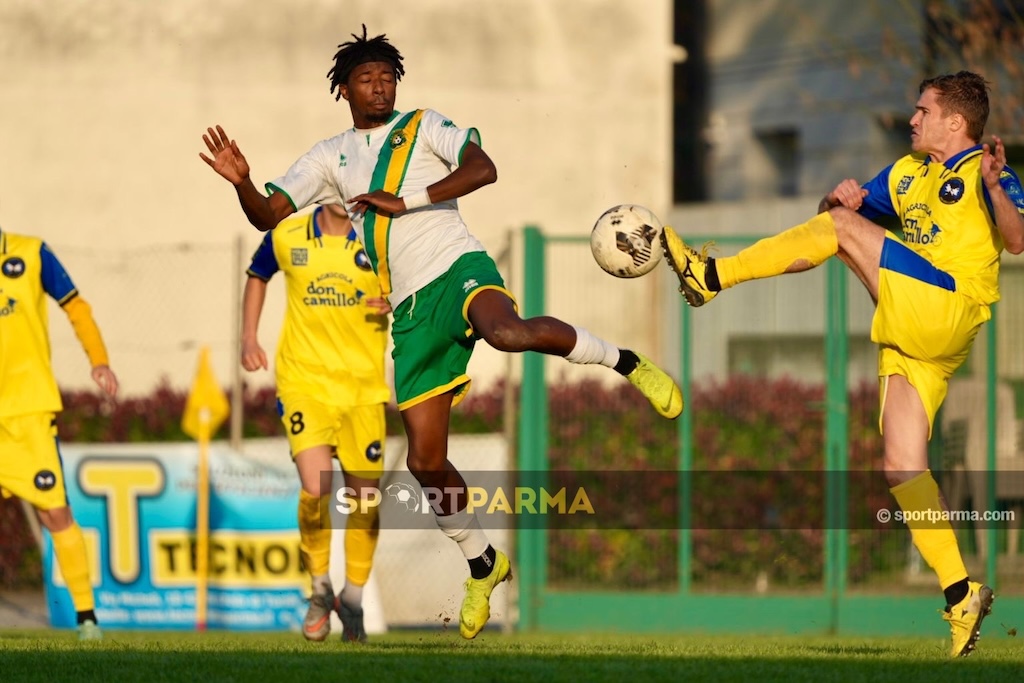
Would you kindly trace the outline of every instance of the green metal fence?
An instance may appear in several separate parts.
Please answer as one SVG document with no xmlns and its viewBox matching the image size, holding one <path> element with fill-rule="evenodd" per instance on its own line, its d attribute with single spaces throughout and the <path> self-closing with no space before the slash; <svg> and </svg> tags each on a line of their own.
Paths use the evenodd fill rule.
<svg viewBox="0 0 1024 683">
<path fill-rule="evenodd" d="M 809 293 L 819 302 L 825 361 L 821 370 L 824 386 L 820 408 L 823 436 L 818 466 L 823 470 L 824 504 L 815 523 L 821 536 L 820 567 L 808 573 L 813 578 L 778 588 L 737 587 L 710 575 L 695 577 L 695 553 L 743 534 L 740 529 L 694 534 L 694 505 L 711 496 L 727 507 L 730 496 L 695 490 L 694 474 L 702 457 L 697 444 L 702 425 L 695 419 L 693 403 L 688 400 L 681 418 L 675 422 L 674 456 L 667 460 L 678 473 L 678 527 L 649 543 L 653 563 L 669 553 L 673 580 L 641 586 L 567 580 L 552 570 L 554 558 L 566 548 L 550 541 L 566 538 L 550 528 L 518 528 L 516 554 L 521 628 L 567 630 L 579 628 L 638 631 L 831 632 L 874 634 L 943 634 L 945 627 L 934 610 L 943 603 L 936 581 L 911 548 L 907 530 L 901 526 L 880 531 L 850 527 L 851 509 L 862 508 L 865 482 L 877 484 L 886 496 L 877 428 L 865 429 L 864 425 L 877 417 L 877 397 L 873 415 L 851 416 L 849 371 L 852 339 L 863 361 L 864 327 L 870 317 L 862 301 L 851 307 L 852 276 L 837 258 L 820 267 Z M 549 476 L 553 413 L 560 407 L 549 405 L 550 376 L 546 378 L 545 357 L 533 353 L 524 356 L 518 432 L 518 467 L 530 486 L 543 486 Z M 524 283 L 522 313 L 526 317 L 548 314 L 549 283 L 548 254 L 553 249 L 572 248 L 574 257 L 589 258 L 587 237 L 547 237 L 535 226 L 524 229 Z M 1024 600 L 1018 587 L 1016 558 L 989 552 L 983 557 L 973 552 L 972 529 L 957 530 L 971 572 L 997 589 L 999 622 L 1023 624 Z M 701 361 L 694 314 L 679 297 L 674 317 L 678 376 L 686 397 L 700 384 L 694 374 Z M 985 356 L 976 371 L 984 376 L 986 405 L 996 406 L 998 314 L 994 316 L 974 344 Z M 996 410 L 987 410 L 987 500 L 996 501 Z M 849 472 L 851 438 L 859 439 L 855 461 L 865 463 L 865 449 L 875 462 L 875 471 Z M 773 548 L 795 548 L 801 538 L 782 533 L 758 536 Z M 988 549 L 999 548 L 1008 532 L 991 524 L 985 531 Z M 721 248 L 739 249 L 757 239 L 753 236 L 715 238 Z M 934 471 L 939 467 L 942 434 L 936 432 Z M 865 571 L 851 556 L 868 560 Z M 858 425 L 857 435 L 850 434 L 850 424 Z M 616 530 L 616 541 L 628 541 Z"/>
</svg>

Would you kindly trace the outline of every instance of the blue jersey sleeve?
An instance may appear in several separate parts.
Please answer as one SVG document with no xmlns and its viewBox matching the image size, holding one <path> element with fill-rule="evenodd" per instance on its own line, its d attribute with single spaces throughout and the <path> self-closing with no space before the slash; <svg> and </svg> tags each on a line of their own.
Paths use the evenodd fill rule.
<svg viewBox="0 0 1024 683">
<path fill-rule="evenodd" d="M 46 243 L 43 243 L 40 249 L 41 273 L 41 283 L 45 292 L 62 305 L 75 296 L 78 292 L 67 271 Z"/>
<path fill-rule="evenodd" d="M 1000 177 L 1000 184 L 1019 212 L 1024 213 L 1024 194 L 1019 177 L 1010 167 L 1005 165 Z M 995 222 L 995 216 L 990 194 L 988 188 L 982 182 L 983 195 L 990 216 Z"/>
<path fill-rule="evenodd" d="M 260 245 L 254 254 L 249 268 L 247 273 L 268 282 L 274 274 L 279 271 L 279 265 L 274 252 L 273 241 L 275 230 L 270 230 L 265 235 Z"/>
<path fill-rule="evenodd" d="M 889 176 L 895 164 L 891 164 L 862 186 L 868 193 L 864 199 L 858 213 L 866 218 L 871 219 L 883 216 L 893 216 L 897 215 L 895 208 L 892 203 L 889 186 Z"/>
</svg>

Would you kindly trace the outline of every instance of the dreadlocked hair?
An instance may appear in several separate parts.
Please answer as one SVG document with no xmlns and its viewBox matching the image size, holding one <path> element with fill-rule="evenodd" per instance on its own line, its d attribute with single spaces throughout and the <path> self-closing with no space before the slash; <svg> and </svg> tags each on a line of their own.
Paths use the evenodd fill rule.
<svg viewBox="0 0 1024 683">
<path fill-rule="evenodd" d="M 354 40 L 342 43 L 334 57 L 335 63 L 327 75 L 331 82 L 331 91 L 332 95 L 337 89 L 336 100 L 341 100 L 341 86 L 346 84 L 350 74 L 355 67 L 368 62 L 380 61 L 389 63 L 393 67 L 396 80 L 400 80 L 404 73 L 403 58 L 399 52 L 387 39 L 387 35 L 383 34 L 367 39 L 367 27 L 363 23 L 362 28 L 363 32 L 361 37 L 356 34 L 351 34 Z"/>
</svg>

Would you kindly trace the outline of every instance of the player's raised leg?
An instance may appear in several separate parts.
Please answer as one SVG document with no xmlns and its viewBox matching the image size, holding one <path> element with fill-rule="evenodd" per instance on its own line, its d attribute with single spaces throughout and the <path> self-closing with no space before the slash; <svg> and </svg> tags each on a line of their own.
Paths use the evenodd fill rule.
<svg viewBox="0 0 1024 683">
<path fill-rule="evenodd" d="M 708 256 L 706 249 L 699 253 L 684 242 L 672 228 L 667 226 L 663 230 L 661 238 L 666 260 L 679 279 L 681 292 L 691 306 L 699 307 L 711 300 L 721 290 L 749 280 L 764 278 L 791 272 L 801 272 L 816 266 L 837 253 L 839 246 L 834 218 L 828 211 L 804 223 L 773 236 L 761 240 L 733 256 L 716 259 Z"/>
<path fill-rule="evenodd" d="M 645 356 L 627 349 L 621 349 L 595 336 L 585 329 L 572 326 L 556 318 L 545 316 L 524 319 L 520 317 L 512 300 L 503 289 L 488 289 L 475 294 L 468 305 L 468 318 L 476 334 L 500 351 L 511 352 L 533 351 L 563 357 L 571 363 L 582 364 L 599 364 L 612 369 L 622 375 L 645 396 L 657 412 L 664 417 L 674 419 L 681 414 L 683 406 L 682 392 L 673 379 Z"/>
</svg>

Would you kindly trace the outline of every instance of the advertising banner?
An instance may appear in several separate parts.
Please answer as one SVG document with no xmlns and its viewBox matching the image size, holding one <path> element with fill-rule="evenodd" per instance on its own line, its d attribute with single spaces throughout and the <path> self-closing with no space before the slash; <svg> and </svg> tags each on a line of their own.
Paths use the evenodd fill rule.
<svg viewBox="0 0 1024 683">
<path fill-rule="evenodd" d="M 196 511 L 197 445 L 167 444 L 63 445 L 61 450 L 69 502 L 76 520 L 83 530 L 91 564 L 97 617 L 105 628 L 190 629 L 196 626 Z M 299 483 L 291 463 L 281 469 L 242 457 L 224 444 L 214 443 L 210 449 L 210 518 L 208 627 L 240 630 L 298 630 L 305 610 L 308 579 L 301 562 L 296 517 Z M 44 583 L 53 626 L 73 627 L 76 615 L 52 551 L 50 535 L 44 534 Z"/>
</svg>

